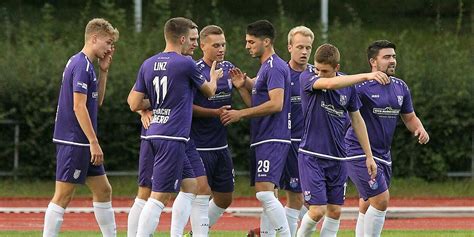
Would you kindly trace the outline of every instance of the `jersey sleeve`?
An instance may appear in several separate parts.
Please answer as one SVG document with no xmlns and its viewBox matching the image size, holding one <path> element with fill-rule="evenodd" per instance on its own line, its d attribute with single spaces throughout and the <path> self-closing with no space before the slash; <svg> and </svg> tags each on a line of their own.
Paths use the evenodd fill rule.
<svg viewBox="0 0 474 237">
<path fill-rule="evenodd" d="M 350 112 L 354 112 L 358 110 L 359 110 L 362 105 L 362 104 L 356 90 L 355 86 L 351 86 L 348 88 L 350 91 L 350 97 L 348 103 L 347 110 Z"/>
<path fill-rule="evenodd" d="M 414 112 L 410 90 L 406 84 L 403 84 L 403 88 L 404 92 L 403 101 L 400 112 L 404 114 L 406 114 Z"/>
<path fill-rule="evenodd" d="M 204 83 L 206 79 L 205 78 L 201 73 L 196 64 L 192 59 L 189 59 L 187 62 L 187 71 L 189 72 L 188 75 L 190 79 L 192 84 L 197 88 L 200 88 Z"/>
<path fill-rule="evenodd" d="M 72 71 L 73 85 L 73 91 L 78 93 L 87 94 L 88 88 L 89 83 L 90 85 L 90 72 L 87 70 L 93 70 L 88 63 L 85 65 L 76 65 Z"/>
<path fill-rule="evenodd" d="M 270 68 L 267 72 L 267 90 L 270 91 L 274 89 L 279 88 L 285 89 L 285 85 L 286 75 L 283 70 L 279 70 L 278 68 L 272 67 L 274 68 Z"/>
<path fill-rule="evenodd" d="M 137 75 L 136 81 L 134 87 L 134 91 L 140 92 L 142 93 L 146 93 L 146 87 L 144 75 L 144 64 L 142 64 Z"/>
</svg>

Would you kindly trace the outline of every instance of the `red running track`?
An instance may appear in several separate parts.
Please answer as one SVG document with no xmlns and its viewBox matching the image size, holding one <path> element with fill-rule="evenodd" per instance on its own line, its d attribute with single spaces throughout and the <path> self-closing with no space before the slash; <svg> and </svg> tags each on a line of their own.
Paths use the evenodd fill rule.
<svg viewBox="0 0 474 237">
<path fill-rule="evenodd" d="M 384 229 L 415 230 L 474 230 L 474 217 L 468 218 L 422 218 L 400 219 L 388 219 L 385 223 Z M 0 213 L 0 230 L 42 230 L 44 213 Z M 390 203 L 391 207 L 409 207 L 474 206 L 474 198 L 462 198 L 458 199 L 442 198 L 418 198 L 414 199 L 392 199 Z M 64 222 L 62 226 L 62 230 L 98 230 L 98 228 L 93 213 L 66 213 L 64 217 Z M 251 228 L 258 226 L 259 222 L 258 218 L 254 217 L 240 217 L 229 214 L 225 214 L 213 228 L 215 230 L 236 230 L 245 231 Z M 0 198 L 0 207 L 46 207 L 50 198 Z M 238 198 L 234 200 L 232 207 L 254 207 L 259 206 L 258 201 L 254 198 Z M 169 231 L 171 214 L 164 213 L 161 218 L 158 231 Z M 119 231 L 126 231 L 127 214 L 123 213 L 117 213 L 116 218 L 117 226 Z M 77 198 L 71 202 L 70 207 L 91 207 L 92 203 L 90 199 L 86 198 Z M 114 207 L 131 207 L 134 198 L 116 198 L 113 202 Z M 346 229 L 353 230 L 355 226 L 355 220 L 341 220 L 341 229 Z M 357 206 L 357 199 L 348 199 L 345 206 Z"/>
</svg>

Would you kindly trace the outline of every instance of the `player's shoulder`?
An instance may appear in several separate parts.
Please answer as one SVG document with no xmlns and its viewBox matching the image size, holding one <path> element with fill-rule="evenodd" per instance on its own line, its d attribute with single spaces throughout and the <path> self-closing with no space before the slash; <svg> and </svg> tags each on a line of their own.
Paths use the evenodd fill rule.
<svg viewBox="0 0 474 237">
<path fill-rule="evenodd" d="M 80 52 L 79 52 L 74 55 L 70 57 L 66 65 L 67 68 L 78 69 L 82 69 L 88 71 L 90 66 L 91 66 L 89 61 L 87 57 L 84 53 Z"/>
<path fill-rule="evenodd" d="M 225 70 L 223 71 L 229 70 L 235 67 L 235 66 L 232 62 L 225 60 L 219 63 L 219 68 L 223 68 Z"/>
<path fill-rule="evenodd" d="M 390 76 L 391 83 L 395 83 L 393 84 L 396 85 L 397 87 L 397 85 L 405 88 L 408 89 L 408 84 L 407 86 L 406 82 L 399 78 L 392 76 Z"/>
</svg>

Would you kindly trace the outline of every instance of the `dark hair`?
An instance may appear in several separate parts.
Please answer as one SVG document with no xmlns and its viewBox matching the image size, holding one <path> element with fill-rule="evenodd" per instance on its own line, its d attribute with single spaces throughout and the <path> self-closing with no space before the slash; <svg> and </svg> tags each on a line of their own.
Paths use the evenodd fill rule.
<svg viewBox="0 0 474 237">
<path fill-rule="evenodd" d="M 369 62 L 369 66 L 370 64 L 370 59 L 372 58 L 376 58 L 377 54 L 378 55 L 380 50 L 386 48 L 393 48 L 395 51 L 396 47 L 395 44 L 387 40 L 376 40 L 378 41 L 374 41 L 372 44 L 371 43 L 367 49 L 367 58 Z"/>
<path fill-rule="evenodd" d="M 205 27 L 200 31 L 200 36 L 201 40 L 204 40 L 207 36 L 212 35 L 219 35 L 224 34 L 224 32 L 221 27 L 214 25 L 209 25 Z"/>
<path fill-rule="evenodd" d="M 192 20 L 182 17 L 175 17 L 177 18 L 172 18 L 170 19 L 165 23 L 164 30 L 165 39 L 170 40 L 173 42 L 177 42 L 178 39 L 182 36 L 186 36 L 189 32 L 189 30 L 193 29 L 197 29 L 198 27 Z"/>
<path fill-rule="evenodd" d="M 329 44 L 324 44 L 320 46 L 316 49 L 315 56 L 314 55 L 315 62 L 323 64 L 328 64 L 332 66 L 334 68 L 339 64 L 340 60 L 340 54 L 338 48 L 333 45 Z"/>
<path fill-rule="evenodd" d="M 246 34 L 254 36 L 262 39 L 264 38 L 268 38 L 271 40 L 272 44 L 275 38 L 275 29 L 271 22 L 267 20 L 259 20 L 249 24 L 247 27 Z"/>
</svg>

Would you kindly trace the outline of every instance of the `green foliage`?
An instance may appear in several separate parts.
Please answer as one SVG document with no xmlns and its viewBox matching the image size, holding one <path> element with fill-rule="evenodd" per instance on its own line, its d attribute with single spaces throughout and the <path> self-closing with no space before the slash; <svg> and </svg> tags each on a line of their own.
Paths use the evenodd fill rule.
<svg viewBox="0 0 474 237">
<path fill-rule="evenodd" d="M 69 57 L 82 49 L 84 25 L 93 17 L 104 17 L 120 30 L 120 38 L 109 75 L 105 101 L 99 113 L 99 139 L 104 148 L 107 170 L 135 170 L 137 165 L 139 138 L 139 117 L 130 112 L 126 103 L 126 98 L 134 82 L 140 64 L 147 58 L 164 48 L 162 28 L 167 18 L 182 15 L 193 18 L 201 28 L 208 24 L 219 24 L 226 32 L 228 50 L 226 58 L 251 75 L 255 75 L 259 66 L 258 61 L 250 58 L 245 49 L 245 28 L 248 23 L 261 18 L 269 19 L 277 27 L 276 52 L 285 59 L 289 57 L 286 49 L 287 33 L 293 26 L 304 24 L 313 29 L 316 35 L 314 49 L 323 41 L 319 38 L 320 27 L 317 23 L 319 1 L 290 5 L 285 1 L 265 1 L 254 3 L 254 8 L 242 8 L 250 2 L 227 2 L 215 0 L 196 1 L 190 0 L 179 1 L 159 0 L 144 2 L 143 23 L 142 32 L 136 34 L 133 23 L 133 5 L 128 2 L 110 0 L 97 2 L 90 0 L 41 5 L 22 2 L 20 9 L 13 1 L 0 6 L 0 100 L 0 119 L 12 119 L 21 122 L 20 168 L 22 173 L 39 177 L 54 175 L 55 159 L 55 148 L 51 141 L 58 93 L 63 69 Z M 370 18 L 364 7 L 368 0 L 357 0 L 347 4 L 336 4 L 330 0 L 331 18 L 329 29 L 329 42 L 337 46 L 342 54 L 342 71 L 349 73 L 360 73 L 368 70 L 365 48 L 374 40 L 384 38 L 397 43 L 398 65 L 397 77 L 404 79 L 410 87 L 416 111 L 431 136 L 430 144 L 422 146 L 401 126 L 394 139 L 392 152 L 395 176 L 417 176 L 430 180 L 444 178 L 446 171 L 462 171 L 470 169 L 474 104 L 471 100 L 473 68 L 472 47 L 473 38 L 469 31 L 468 10 L 473 8 L 467 1 L 423 1 L 411 4 L 402 4 L 395 1 L 380 2 L 383 12 Z M 247 170 L 249 151 L 249 127 L 248 120 L 229 126 L 229 139 L 235 164 L 238 170 Z M 11 141 L 12 127 L 1 125 L 0 146 L 0 166 L 4 169 L 10 169 L 12 150 Z M 407 17 L 384 19 L 386 11 L 393 8 L 403 10 Z M 243 107 L 237 95 L 233 107 Z M 196 49 L 195 59 L 203 55 Z M 310 14 L 300 14 L 302 8 Z M 421 9 L 421 17 L 414 14 Z"/>
</svg>

